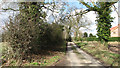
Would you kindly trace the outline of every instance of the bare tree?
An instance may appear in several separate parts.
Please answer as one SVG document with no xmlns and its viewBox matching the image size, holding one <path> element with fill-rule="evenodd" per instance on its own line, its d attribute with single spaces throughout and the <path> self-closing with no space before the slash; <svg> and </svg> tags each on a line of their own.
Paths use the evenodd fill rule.
<svg viewBox="0 0 120 68">
<path fill-rule="evenodd" d="M 71 20 L 73 24 L 73 28 L 71 28 L 75 31 L 73 31 L 75 34 L 76 39 L 77 37 L 81 36 L 82 31 L 81 33 L 80 29 L 82 28 L 89 29 L 90 24 L 91 26 L 91 21 L 88 19 L 90 18 L 88 18 L 83 14 L 79 15 L 76 15 L 72 17 L 71 16 Z M 84 12 L 81 10 L 80 11 L 80 12 L 75 11 L 75 14 Z"/>
</svg>

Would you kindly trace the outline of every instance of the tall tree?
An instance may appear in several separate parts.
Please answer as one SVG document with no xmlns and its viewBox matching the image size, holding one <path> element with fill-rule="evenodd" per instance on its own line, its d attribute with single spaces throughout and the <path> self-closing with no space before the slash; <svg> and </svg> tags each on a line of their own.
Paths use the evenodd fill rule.
<svg viewBox="0 0 120 68">
<path fill-rule="evenodd" d="M 110 34 L 110 30 L 109 30 L 111 27 L 111 23 L 113 19 L 110 15 L 111 11 L 112 12 L 110 8 L 112 5 L 116 3 L 117 2 L 99 2 L 93 3 L 92 1 L 92 5 L 89 4 L 81 1 L 80 2 L 88 8 L 88 11 L 94 11 L 98 13 L 97 22 L 98 22 L 97 25 L 97 34 L 99 38 L 100 41 L 103 41 L 108 42 L 108 41 Z"/>
<path fill-rule="evenodd" d="M 93 34 L 91 33 L 90 32 L 89 37 L 93 37 Z"/>
<path fill-rule="evenodd" d="M 74 29 L 76 34 L 76 38 L 77 38 L 80 32 L 81 27 L 82 28 L 89 29 L 90 24 L 91 26 L 91 20 L 90 22 L 89 18 L 87 18 L 84 14 L 83 16 L 84 11 L 82 10 L 80 10 L 80 12 L 82 14 L 73 16 L 73 20 L 72 20 L 74 25 L 73 28 Z M 79 12 L 75 12 L 77 15 Z"/>
<path fill-rule="evenodd" d="M 88 36 L 87 32 L 85 32 L 83 37 L 88 37 Z"/>
</svg>

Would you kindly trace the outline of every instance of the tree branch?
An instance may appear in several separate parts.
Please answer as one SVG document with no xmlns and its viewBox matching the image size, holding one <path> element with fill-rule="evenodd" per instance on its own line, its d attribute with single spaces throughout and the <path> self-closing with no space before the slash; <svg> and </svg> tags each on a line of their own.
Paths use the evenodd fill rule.
<svg viewBox="0 0 120 68">
<path fill-rule="evenodd" d="M 80 4 L 81 3 L 87 7 L 87 8 L 91 9 L 91 6 L 84 2 L 83 2 L 80 0 Z"/>
<path fill-rule="evenodd" d="M 1 8 L 5 11 L 9 10 L 18 11 L 20 10 L 11 9 L 13 8 L 6 8 L 8 9 Z"/>
</svg>

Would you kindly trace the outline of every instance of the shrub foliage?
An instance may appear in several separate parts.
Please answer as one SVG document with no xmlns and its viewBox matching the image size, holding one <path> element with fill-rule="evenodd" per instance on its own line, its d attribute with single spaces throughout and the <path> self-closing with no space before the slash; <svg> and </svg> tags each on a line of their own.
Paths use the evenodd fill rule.
<svg viewBox="0 0 120 68">
<path fill-rule="evenodd" d="M 93 37 L 90 37 L 86 38 L 78 38 L 77 41 L 99 41 L 99 38 Z M 115 41 L 119 42 L 120 41 L 120 37 L 110 37 L 108 40 L 108 42 L 112 42 L 111 41 L 115 42 Z"/>
<path fill-rule="evenodd" d="M 9 44 L 12 49 L 13 53 L 9 55 L 13 56 L 10 58 L 12 58 L 16 59 L 19 65 L 21 65 L 22 64 L 22 60 L 26 60 L 25 59 L 30 57 L 29 55 L 32 53 L 39 53 L 42 49 L 46 48 L 53 47 L 60 45 L 64 42 L 63 38 L 62 34 L 63 36 L 63 29 L 61 29 L 64 27 L 58 24 L 49 24 L 45 22 L 46 13 L 42 11 L 42 6 L 45 4 L 41 2 L 22 2 L 20 3 L 19 4 L 19 12 L 20 10 L 19 14 L 14 17 L 15 18 L 9 17 L 9 19 L 10 19 L 8 24 L 6 24 L 6 26 L 5 31 L 3 37 L 4 35 L 4 41 L 8 42 Z M 8 58 L 7 56 L 6 58 Z"/>
</svg>

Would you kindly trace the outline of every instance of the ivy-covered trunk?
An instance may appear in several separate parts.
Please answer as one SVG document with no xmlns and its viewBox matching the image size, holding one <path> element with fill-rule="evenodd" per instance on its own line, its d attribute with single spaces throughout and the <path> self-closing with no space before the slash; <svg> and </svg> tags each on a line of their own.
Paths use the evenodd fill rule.
<svg viewBox="0 0 120 68">
<path fill-rule="evenodd" d="M 100 8 L 99 10 L 97 10 L 98 11 L 98 17 L 97 18 L 98 18 L 97 22 L 99 23 L 97 24 L 97 34 L 101 42 L 101 43 L 107 43 L 110 36 L 111 21 L 112 22 L 113 17 L 112 18 L 110 14 L 112 11 L 111 11 L 110 7 L 108 7 L 109 6 L 109 3 L 108 4 L 107 3 L 103 3 L 101 5 L 102 8 Z M 105 7 L 106 9 L 104 9 Z M 102 6 L 103 5 L 103 6 Z M 106 7 L 107 7 L 107 8 Z"/>
<path fill-rule="evenodd" d="M 88 13 L 90 11 L 94 11 L 98 13 L 97 22 L 97 34 L 99 38 L 99 40 L 103 43 L 104 42 L 108 42 L 109 36 L 110 38 L 110 34 L 111 22 L 113 21 L 113 17 L 110 16 L 110 14 L 112 11 L 111 10 L 111 6 L 117 2 L 118 1 L 114 2 L 100 2 L 92 3 L 93 5 L 92 6 L 87 3 L 80 1 L 80 2 L 88 8 Z"/>
</svg>

